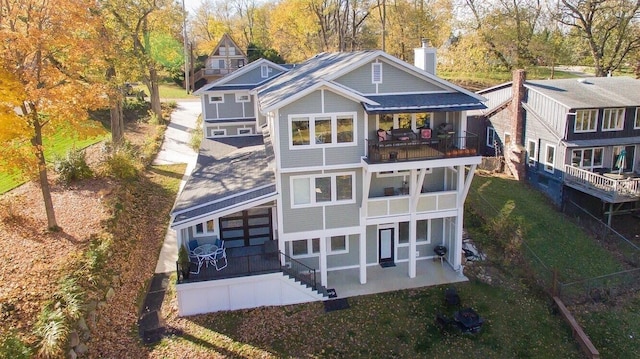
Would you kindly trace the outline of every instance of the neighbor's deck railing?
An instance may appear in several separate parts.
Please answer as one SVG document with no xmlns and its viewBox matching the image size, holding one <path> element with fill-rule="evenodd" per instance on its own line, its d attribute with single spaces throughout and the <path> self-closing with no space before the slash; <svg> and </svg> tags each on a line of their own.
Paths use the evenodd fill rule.
<svg viewBox="0 0 640 359">
<path fill-rule="evenodd" d="M 597 191 L 605 195 L 613 201 L 616 201 L 627 198 L 640 198 L 640 178 L 632 178 L 618 179 L 612 178 L 593 172 L 568 165 L 565 165 L 564 179 L 567 184 L 572 185 L 577 185 L 585 187 L 592 190 Z"/>
</svg>

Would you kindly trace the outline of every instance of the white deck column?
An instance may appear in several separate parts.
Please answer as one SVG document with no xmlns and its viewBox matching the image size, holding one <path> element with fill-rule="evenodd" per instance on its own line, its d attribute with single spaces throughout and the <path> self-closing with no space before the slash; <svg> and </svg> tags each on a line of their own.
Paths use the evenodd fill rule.
<svg viewBox="0 0 640 359">
<path fill-rule="evenodd" d="M 361 226 L 364 227 L 360 234 L 359 243 L 359 275 L 361 284 L 366 284 L 367 280 L 366 252 L 366 226 Z"/>
<path fill-rule="evenodd" d="M 463 224 L 464 206 L 459 201 L 457 208 L 457 213 L 455 225 L 455 240 L 453 244 L 453 248 L 451 248 L 451 252 L 453 261 L 452 265 L 455 270 L 462 270 L 461 265 L 462 240 L 463 234 Z M 457 182 L 457 188 L 458 196 L 460 197 L 464 195 L 465 189 L 464 183 L 465 179 L 464 177 L 465 171 L 464 165 L 460 165 L 457 169 L 458 173 Z"/>
<path fill-rule="evenodd" d="M 416 170 L 411 170 L 410 181 L 409 185 L 410 191 L 410 208 L 409 231 L 409 251 L 408 274 L 410 278 L 416 278 L 416 229 L 417 225 L 415 216 L 418 198 L 422 184 L 421 184 L 424 177 L 425 170 L 421 168 L 420 181 L 418 179 Z M 417 182 L 420 182 L 420 190 L 418 187 Z"/>
<path fill-rule="evenodd" d="M 320 269 L 321 285 L 327 288 L 327 249 L 326 251 L 327 245 L 327 237 L 320 237 L 319 242 L 320 240 L 320 252 L 319 263 Z"/>
</svg>

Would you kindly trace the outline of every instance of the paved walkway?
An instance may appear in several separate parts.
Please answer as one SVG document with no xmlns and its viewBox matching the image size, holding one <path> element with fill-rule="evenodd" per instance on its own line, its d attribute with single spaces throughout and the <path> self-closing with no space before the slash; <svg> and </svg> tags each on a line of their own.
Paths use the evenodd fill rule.
<svg viewBox="0 0 640 359">
<path fill-rule="evenodd" d="M 178 106 L 172 113 L 170 122 L 165 132 L 165 137 L 161 149 L 153 163 L 155 165 L 161 165 L 182 163 L 186 163 L 187 167 L 180 186 L 181 191 L 184 185 L 195 165 L 197 157 L 197 153 L 190 146 L 191 131 L 195 128 L 198 115 L 201 113 L 201 103 L 198 98 L 196 101 L 190 100 L 183 100 L 177 101 Z M 164 273 L 176 271 L 175 263 L 177 260 L 177 242 L 175 232 L 169 228 L 165 237 L 164 243 L 160 253 L 156 268 L 154 273 Z"/>
<path fill-rule="evenodd" d="M 141 311 L 138 318 L 138 333 L 145 343 L 155 343 L 161 340 L 165 332 L 164 322 L 161 317 L 161 308 L 171 273 L 176 270 L 177 252 L 177 242 L 174 229 L 168 228 L 152 280 L 145 297 Z M 189 146 L 191 135 L 191 130 L 195 129 L 197 117 L 201 112 L 201 101 L 185 100 L 187 101 L 177 101 L 178 106 L 173 112 L 167 128 L 162 146 L 153 164 L 160 165 L 186 163 L 187 167 L 180 186 L 181 191 L 193 168 L 197 158 L 197 153 Z"/>
</svg>

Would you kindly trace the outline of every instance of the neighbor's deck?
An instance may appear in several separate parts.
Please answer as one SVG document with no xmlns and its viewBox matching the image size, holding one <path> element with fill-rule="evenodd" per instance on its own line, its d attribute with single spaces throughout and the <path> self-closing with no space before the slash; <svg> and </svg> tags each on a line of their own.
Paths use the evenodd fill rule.
<svg viewBox="0 0 640 359">
<path fill-rule="evenodd" d="M 635 175 L 608 173 L 603 175 L 568 165 L 565 165 L 564 182 L 568 186 L 601 199 L 609 203 L 613 203 L 632 202 L 640 200 L 640 178 L 633 176 Z"/>
</svg>

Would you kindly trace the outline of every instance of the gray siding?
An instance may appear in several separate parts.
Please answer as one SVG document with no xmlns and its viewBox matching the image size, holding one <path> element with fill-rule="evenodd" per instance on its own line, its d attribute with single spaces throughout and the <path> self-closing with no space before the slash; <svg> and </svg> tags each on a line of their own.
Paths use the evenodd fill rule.
<svg viewBox="0 0 640 359">
<path fill-rule="evenodd" d="M 351 100 L 329 90 L 324 90 L 324 112 L 362 112 L 362 105 L 358 102 Z"/>
<path fill-rule="evenodd" d="M 291 233 L 304 231 L 321 230 L 323 226 L 323 207 L 300 208 L 296 209 L 285 208 L 288 206 L 283 206 L 283 211 L 282 215 L 283 219 L 283 226 L 282 231 L 285 233 Z"/>
<path fill-rule="evenodd" d="M 511 98 L 513 93 L 513 89 L 512 86 L 507 86 L 502 88 L 496 89 L 494 91 L 486 93 L 479 94 L 488 100 L 484 103 L 487 107 L 487 109 L 481 111 L 485 113 L 491 111 Z"/>
<path fill-rule="evenodd" d="M 253 96 L 251 96 L 251 101 L 238 103 L 235 99 L 235 93 L 224 93 L 224 103 L 214 104 L 209 103 L 209 95 L 204 95 L 204 110 L 205 112 L 204 119 L 215 119 L 238 118 L 249 118 L 254 117 L 254 109 Z"/>
<path fill-rule="evenodd" d="M 371 62 L 365 65 L 351 71 L 335 80 L 336 82 L 344 85 L 357 91 L 361 93 L 376 93 L 376 85 L 372 83 Z M 383 75 L 384 73 L 384 64 L 383 66 Z"/>
<path fill-rule="evenodd" d="M 366 263 L 369 264 L 374 263 L 378 263 L 378 230 L 376 225 L 369 225 L 366 229 Z"/>
<path fill-rule="evenodd" d="M 261 76 L 261 67 L 259 66 L 244 74 L 226 82 L 226 84 L 257 84 L 267 80 Z M 269 66 L 272 70 L 268 77 L 273 77 L 283 72 L 271 66 Z"/>
<path fill-rule="evenodd" d="M 358 226 L 360 221 L 359 220 L 360 217 L 359 213 L 359 206 L 358 202 L 353 204 L 349 204 L 330 206 L 325 206 L 326 229 L 331 229 L 345 227 L 349 227 Z"/>
<path fill-rule="evenodd" d="M 224 129 L 226 130 L 226 136 L 234 136 L 239 135 L 238 131 L 239 129 L 250 128 L 252 133 L 248 135 L 255 134 L 255 125 L 239 125 L 231 123 L 223 123 L 219 124 L 205 124 L 206 129 L 205 134 L 206 137 L 213 137 L 213 130 Z"/>
<path fill-rule="evenodd" d="M 328 254 L 327 259 L 327 269 L 349 266 L 358 265 L 359 263 L 359 235 L 347 235 L 348 240 L 348 244 L 349 252 L 341 254 Z"/>
<path fill-rule="evenodd" d="M 564 138 L 565 134 L 565 127 L 567 115 L 569 109 L 563 105 L 535 91 L 529 90 L 527 94 L 526 104 L 557 133 L 560 137 Z"/>
</svg>

